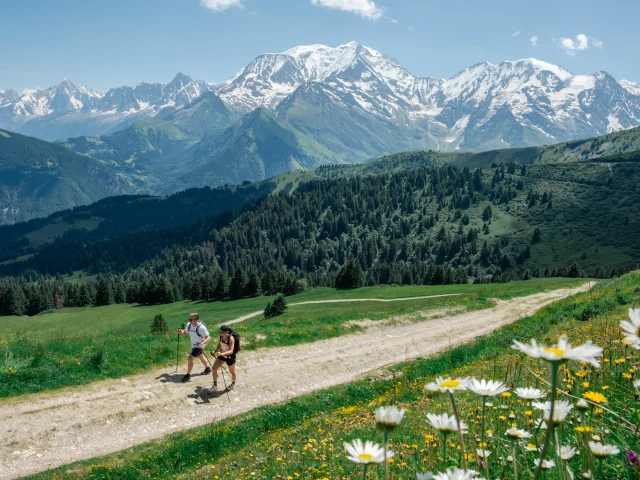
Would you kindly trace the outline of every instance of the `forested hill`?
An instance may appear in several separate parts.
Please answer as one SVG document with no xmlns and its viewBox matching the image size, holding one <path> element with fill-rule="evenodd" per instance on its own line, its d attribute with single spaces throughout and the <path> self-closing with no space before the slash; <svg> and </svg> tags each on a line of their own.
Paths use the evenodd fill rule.
<svg viewBox="0 0 640 480">
<path fill-rule="evenodd" d="M 104 242 L 49 246 L 25 262 L 2 265 L 0 272 L 18 274 L 28 269 L 51 274 L 83 269 L 95 273 L 121 272 L 128 283 L 139 284 L 167 279 L 183 296 L 198 282 L 231 274 L 238 268 L 262 277 L 269 272 L 285 272 L 316 285 L 332 285 L 339 269 L 350 257 L 357 260 L 368 283 L 431 283 L 435 277 L 489 279 L 538 274 L 575 263 L 589 275 L 614 267 L 627 268 L 640 260 L 640 245 L 636 240 L 640 232 L 640 164 L 628 163 L 613 164 L 581 163 L 569 164 L 500 165 L 496 168 L 470 170 L 449 165 L 389 174 L 320 179 L 299 183 L 294 191 L 264 197 L 236 218 L 211 217 L 189 226 L 132 235 Z"/>
</svg>

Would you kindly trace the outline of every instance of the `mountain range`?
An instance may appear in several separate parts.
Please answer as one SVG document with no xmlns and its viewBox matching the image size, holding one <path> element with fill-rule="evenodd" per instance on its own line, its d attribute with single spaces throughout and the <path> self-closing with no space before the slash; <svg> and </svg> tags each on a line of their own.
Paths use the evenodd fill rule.
<svg viewBox="0 0 640 480">
<path fill-rule="evenodd" d="M 352 147 L 347 133 L 337 139 L 333 128 L 324 139 L 325 115 L 360 121 L 372 134 L 381 131 L 395 139 L 391 144 L 382 139 L 368 142 L 356 152 L 357 156 L 373 156 L 400 149 L 429 148 L 446 151 L 459 149 L 476 151 L 507 147 L 522 147 L 590 137 L 640 125 L 640 84 L 625 80 L 618 82 L 606 72 L 583 75 L 572 74 L 562 67 L 534 59 L 506 61 L 496 65 L 487 62 L 476 64 L 447 79 L 420 77 L 412 74 L 396 60 L 355 42 L 333 48 L 322 45 L 299 46 L 281 53 L 260 55 L 228 81 L 215 85 L 179 74 L 168 84 L 142 83 L 135 87 L 117 87 L 103 93 L 84 86 L 78 87 L 68 80 L 50 88 L 19 94 L 11 89 L 0 92 L 0 127 L 48 140 L 54 140 L 81 135 L 98 136 L 119 131 L 144 118 L 159 116 L 164 109 L 183 109 L 208 90 L 216 93 L 228 109 L 238 116 L 263 106 L 295 124 L 305 123 L 306 130 L 319 141 L 338 148 L 338 157 L 343 146 Z M 318 120 L 310 126 L 309 119 Z"/>
</svg>

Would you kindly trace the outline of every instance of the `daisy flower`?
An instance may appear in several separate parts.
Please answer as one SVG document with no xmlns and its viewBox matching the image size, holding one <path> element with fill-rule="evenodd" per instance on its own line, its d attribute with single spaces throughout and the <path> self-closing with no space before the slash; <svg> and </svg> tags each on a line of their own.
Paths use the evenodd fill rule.
<svg viewBox="0 0 640 480">
<path fill-rule="evenodd" d="M 532 435 L 524 430 L 518 429 L 516 427 L 512 427 L 507 430 L 506 429 L 505 435 L 513 439 L 524 438 L 522 439 L 527 439 L 532 437 Z"/>
<path fill-rule="evenodd" d="M 576 449 L 573 447 L 566 445 L 562 445 L 558 451 L 558 454 L 562 460 L 568 461 L 569 460 L 576 454 Z"/>
<path fill-rule="evenodd" d="M 635 380 L 633 384 L 635 386 L 633 387 L 640 388 L 640 380 Z"/>
<path fill-rule="evenodd" d="M 461 391 L 466 390 L 469 381 L 469 377 L 463 378 L 452 379 L 451 377 L 444 378 L 442 377 L 438 377 L 435 382 L 428 383 L 424 388 L 430 391 L 438 391 L 448 393 L 453 393 L 456 391 Z"/>
<path fill-rule="evenodd" d="M 620 324 L 621 329 L 626 333 L 625 338 L 635 349 L 640 349 L 640 309 L 629 309 L 629 317 L 630 321 L 621 321 Z"/>
<path fill-rule="evenodd" d="M 434 475 L 433 472 L 428 472 L 426 473 L 416 473 L 416 480 L 432 480 L 434 479 Z"/>
<path fill-rule="evenodd" d="M 562 423 L 566 418 L 570 412 L 574 407 L 574 405 L 567 401 L 562 400 L 555 402 L 555 406 L 553 414 L 554 415 L 553 420 L 554 423 Z M 535 408 L 543 411 L 543 417 L 545 421 L 549 421 L 550 419 L 551 402 L 547 402 L 543 403 L 539 402 L 532 402 L 532 406 Z"/>
<path fill-rule="evenodd" d="M 490 380 L 488 381 L 483 379 L 479 381 L 475 379 L 471 379 L 468 384 L 468 389 L 474 393 L 478 395 L 486 397 L 489 396 L 496 396 L 508 391 L 509 389 L 503 382 Z"/>
<path fill-rule="evenodd" d="M 524 448 L 527 451 L 534 452 L 538 451 L 538 446 L 537 448 L 535 444 L 528 443 Z"/>
<path fill-rule="evenodd" d="M 376 463 L 380 463 L 384 462 L 384 451 L 381 446 L 370 441 L 366 441 L 364 445 L 360 439 L 356 439 L 350 444 L 345 442 L 344 447 L 348 454 L 348 459 L 356 463 L 365 464 Z M 390 458 L 394 456 L 394 452 L 388 450 L 387 454 L 387 458 Z"/>
<path fill-rule="evenodd" d="M 546 396 L 546 392 L 536 388 L 517 388 L 515 391 L 516 395 L 521 398 L 531 400 L 535 400 L 540 399 Z"/>
<path fill-rule="evenodd" d="M 482 458 L 486 459 L 490 456 L 491 452 L 490 450 L 478 449 L 476 449 L 476 454 L 478 458 Z"/>
<path fill-rule="evenodd" d="M 614 445 L 607 445 L 597 442 L 589 441 L 589 446 L 591 451 L 595 457 L 603 458 L 619 454 L 620 452 L 619 448 Z"/>
<path fill-rule="evenodd" d="M 400 424 L 402 420 L 405 413 L 405 409 L 400 409 L 395 406 L 389 406 L 385 407 L 380 407 L 376 410 L 375 414 L 376 418 L 376 425 L 378 429 L 385 430 L 393 430 L 396 426 Z"/>
<path fill-rule="evenodd" d="M 450 469 L 449 468 L 446 472 L 434 474 L 434 480 L 472 480 L 477 478 L 478 472 L 471 470 L 466 471 L 458 468 Z"/>
<path fill-rule="evenodd" d="M 542 464 L 541 468 L 544 469 L 551 469 L 555 467 L 555 462 L 552 460 L 542 460 Z M 535 459 L 535 463 L 536 467 L 540 465 L 540 459 Z"/>
<path fill-rule="evenodd" d="M 437 430 L 444 433 L 453 432 L 458 432 L 458 425 L 455 416 L 449 416 L 445 413 L 444 413 L 440 415 L 434 414 L 427 414 L 427 419 L 432 426 Z M 468 427 L 462 420 L 460 423 L 460 427 L 464 434 L 466 432 Z"/>
<path fill-rule="evenodd" d="M 541 358 L 551 362 L 562 362 L 572 360 L 587 363 L 599 368 L 600 364 L 597 358 L 603 355 L 603 349 L 589 341 L 582 345 L 577 347 L 573 347 L 567 342 L 567 337 L 563 335 L 560 337 L 556 346 L 546 347 L 542 344 L 538 344 L 536 340 L 532 339 L 529 344 L 524 344 L 514 339 L 512 348 L 519 350 L 532 358 Z"/>
</svg>

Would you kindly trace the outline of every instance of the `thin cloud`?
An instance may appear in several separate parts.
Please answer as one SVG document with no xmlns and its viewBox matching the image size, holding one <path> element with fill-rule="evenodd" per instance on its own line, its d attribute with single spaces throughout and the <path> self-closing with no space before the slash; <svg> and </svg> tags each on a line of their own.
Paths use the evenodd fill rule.
<svg viewBox="0 0 640 480">
<path fill-rule="evenodd" d="M 233 7 L 243 8 L 242 0 L 200 0 L 201 5 L 206 8 L 218 12 L 223 11 Z"/>
<path fill-rule="evenodd" d="M 601 49 L 603 46 L 603 42 L 595 37 L 590 37 L 581 33 L 572 38 L 562 37 L 556 42 L 560 48 L 562 48 L 569 56 L 575 56 L 578 51 L 587 50 L 591 46 Z"/>
<path fill-rule="evenodd" d="M 534 35 L 535 36 L 531 36 L 529 40 L 532 46 L 534 46 L 534 47 L 538 45 L 538 37 Z"/>
<path fill-rule="evenodd" d="M 400 22 L 396 19 L 391 19 L 390 22 L 396 24 L 397 24 Z"/>
<path fill-rule="evenodd" d="M 376 5 L 375 1 L 369 0 L 311 0 L 312 5 L 354 13 L 366 19 L 373 20 L 379 20 L 384 14 L 383 9 Z"/>
<path fill-rule="evenodd" d="M 523 32 L 519 31 L 517 31 L 513 33 L 512 36 L 514 37 L 519 35 Z"/>
</svg>

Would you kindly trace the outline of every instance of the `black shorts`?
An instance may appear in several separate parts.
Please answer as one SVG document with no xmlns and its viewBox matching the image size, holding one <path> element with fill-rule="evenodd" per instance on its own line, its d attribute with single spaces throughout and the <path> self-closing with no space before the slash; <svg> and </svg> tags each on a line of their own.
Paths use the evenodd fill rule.
<svg viewBox="0 0 640 480">
<path fill-rule="evenodd" d="M 203 354 L 203 350 L 201 348 L 193 347 L 190 355 L 193 357 L 198 357 Z"/>
<path fill-rule="evenodd" d="M 236 361 L 236 354 L 231 354 L 233 355 L 225 356 L 218 356 L 217 359 L 221 362 L 225 363 L 229 366 L 235 365 Z"/>
</svg>

